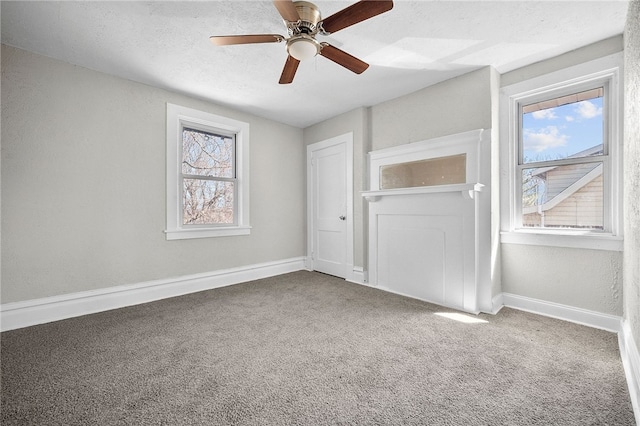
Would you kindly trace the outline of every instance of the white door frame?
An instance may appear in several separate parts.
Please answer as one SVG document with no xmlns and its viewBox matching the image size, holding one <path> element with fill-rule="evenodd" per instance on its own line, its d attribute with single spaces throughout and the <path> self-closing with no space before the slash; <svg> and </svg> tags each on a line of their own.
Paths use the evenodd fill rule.
<svg viewBox="0 0 640 426">
<path fill-rule="evenodd" d="M 320 150 L 333 146 L 343 144 L 345 145 L 346 171 L 346 185 L 347 189 L 346 198 L 346 268 L 344 276 L 347 281 L 354 281 L 354 272 L 353 268 L 354 258 L 354 239 L 353 196 L 353 133 L 349 132 L 323 141 L 312 144 L 307 146 L 307 249 L 306 266 L 308 270 L 314 270 L 312 254 L 314 245 L 314 233 L 315 225 L 313 216 L 313 169 L 312 160 L 314 152 Z"/>
</svg>

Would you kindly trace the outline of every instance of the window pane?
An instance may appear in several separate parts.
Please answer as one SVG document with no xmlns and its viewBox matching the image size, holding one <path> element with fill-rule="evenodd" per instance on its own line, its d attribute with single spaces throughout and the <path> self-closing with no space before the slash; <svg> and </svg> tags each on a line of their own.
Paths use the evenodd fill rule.
<svg viewBox="0 0 640 426">
<path fill-rule="evenodd" d="M 523 107 L 522 122 L 522 164 L 541 161 L 554 160 L 566 158 L 577 158 L 603 154 L 603 139 L 604 131 L 603 102 L 604 88 L 596 88 L 588 91 L 552 99 Z"/>
<path fill-rule="evenodd" d="M 550 167 L 522 169 L 522 219 L 524 227 L 562 228 L 581 229 L 603 229 L 603 163 L 599 162 Z"/>
<path fill-rule="evenodd" d="M 428 186 L 453 184 L 466 183 L 466 154 L 462 154 L 452 156 L 442 157 L 397 164 L 388 165 L 380 167 L 380 185 L 381 189 L 405 188 Z"/>
<path fill-rule="evenodd" d="M 234 224 L 233 204 L 234 198 L 234 183 L 232 182 L 195 179 L 184 179 L 183 204 L 183 224 Z"/>
<path fill-rule="evenodd" d="M 182 135 L 183 146 L 182 169 L 182 174 L 230 178 L 234 178 L 234 139 L 229 136 L 210 133 L 184 127 Z"/>
</svg>

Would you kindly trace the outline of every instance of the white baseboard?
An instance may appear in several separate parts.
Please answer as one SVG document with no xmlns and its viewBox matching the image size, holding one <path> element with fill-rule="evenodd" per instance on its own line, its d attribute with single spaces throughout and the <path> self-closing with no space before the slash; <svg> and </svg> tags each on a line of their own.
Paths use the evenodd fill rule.
<svg viewBox="0 0 640 426">
<path fill-rule="evenodd" d="M 504 302 L 503 293 L 498 294 L 492 298 L 492 308 L 490 313 L 494 315 L 498 314 L 504 305 Z"/>
<path fill-rule="evenodd" d="M 153 301 L 269 277 L 305 269 L 304 257 L 295 258 L 185 276 L 126 285 L 24 301 L 4 304 L 0 305 L 0 331 L 6 331 L 99 312 L 145 303 Z"/>
<path fill-rule="evenodd" d="M 503 305 L 509 307 L 541 315 L 555 318 L 576 323 L 618 333 L 621 329 L 621 317 L 555 303 L 508 293 L 502 293 Z"/>
<path fill-rule="evenodd" d="M 304 260 L 304 269 L 308 271 L 313 271 L 313 261 L 311 257 L 309 256 L 307 256 L 303 258 Z"/>
<path fill-rule="evenodd" d="M 346 276 L 346 281 L 347 281 L 359 284 L 363 284 L 367 282 L 366 271 L 365 273 L 363 267 L 352 267 L 350 270 L 351 272 L 347 278 Z"/>
<path fill-rule="evenodd" d="M 633 409 L 635 414 L 636 423 L 640 426 L 640 355 L 637 344 L 634 340 L 629 323 L 626 320 L 622 322 L 622 328 L 619 334 L 619 344 L 621 356 L 624 368 Z"/>
</svg>

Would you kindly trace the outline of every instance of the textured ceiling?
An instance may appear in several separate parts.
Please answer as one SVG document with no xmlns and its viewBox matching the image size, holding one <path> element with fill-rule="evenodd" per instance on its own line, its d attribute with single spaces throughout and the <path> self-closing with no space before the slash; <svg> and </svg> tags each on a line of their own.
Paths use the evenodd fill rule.
<svg viewBox="0 0 640 426">
<path fill-rule="evenodd" d="M 101 2 L 17 2 L 1 1 L 2 43 L 113 75 L 190 95 L 295 126 L 304 127 L 358 107 L 374 105 L 487 65 L 493 66 L 501 73 L 622 33 L 627 9 L 627 1 L 474 1 L 415 1 L 397 0 L 391 11 L 325 37 L 317 36 L 372 65 L 364 74 L 357 75 L 320 56 L 301 64 L 293 83 L 279 86 L 278 81 L 287 55 L 284 43 L 215 47 L 208 40 L 209 35 L 276 33 L 287 35 L 282 19 L 270 1 L 236 1 L 139 2 L 135 1 Z M 315 1 L 324 18 L 353 3 L 341 1 Z"/>
</svg>

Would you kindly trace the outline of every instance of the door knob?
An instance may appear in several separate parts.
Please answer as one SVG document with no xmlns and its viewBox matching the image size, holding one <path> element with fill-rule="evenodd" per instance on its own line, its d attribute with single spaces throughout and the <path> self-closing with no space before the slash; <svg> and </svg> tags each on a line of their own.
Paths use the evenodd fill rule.
<svg viewBox="0 0 640 426">
<path fill-rule="evenodd" d="M 343 221 L 346 220 L 346 216 L 342 215 L 338 217 L 340 218 L 339 219 Z"/>
</svg>

